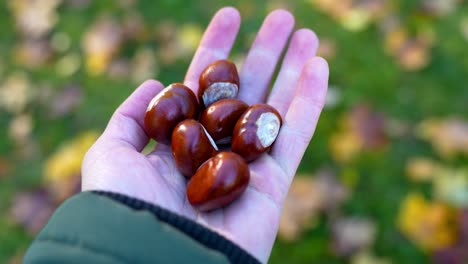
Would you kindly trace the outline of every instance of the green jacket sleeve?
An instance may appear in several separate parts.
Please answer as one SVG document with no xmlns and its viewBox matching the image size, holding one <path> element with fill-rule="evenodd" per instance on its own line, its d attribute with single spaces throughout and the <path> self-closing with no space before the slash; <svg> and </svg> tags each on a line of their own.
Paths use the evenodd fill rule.
<svg viewBox="0 0 468 264">
<path fill-rule="evenodd" d="M 259 263 L 256 259 L 230 241 L 192 221 L 161 208 L 120 194 L 101 192 L 83 192 L 69 199 L 57 209 L 47 224 L 32 243 L 24 258 L 24 263 L 230 263 Z"/>
</svg>

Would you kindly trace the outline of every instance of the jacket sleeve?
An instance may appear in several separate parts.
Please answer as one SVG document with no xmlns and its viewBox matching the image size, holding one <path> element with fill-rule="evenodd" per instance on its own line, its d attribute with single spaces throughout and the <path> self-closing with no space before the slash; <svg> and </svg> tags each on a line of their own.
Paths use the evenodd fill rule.
<svg viewBox="0 0 468 264">
<path fill-rule="evenodd" d="M 260 263 L 256 259 L 236 245 L 218 234 L 188 219 L 157 206 L 119 194 L 104 192 L 83 192 L 69 199 L 57 209 L 46 225 L 33 242 L 23 258 L 24 263 L 230 263 Z"/>
</svg>

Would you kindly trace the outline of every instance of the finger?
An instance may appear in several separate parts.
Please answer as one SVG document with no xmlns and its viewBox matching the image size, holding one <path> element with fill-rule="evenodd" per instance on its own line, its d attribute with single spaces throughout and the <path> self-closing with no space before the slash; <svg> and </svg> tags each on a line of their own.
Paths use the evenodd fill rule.
<svg viewBox="0 0 468 264">
<path fill-rule="evenodd" d="M 240 16 L 237 10 L 231 7 L 227 7 L 219 10 L 212 19 L 202 38 L 199 46 L 193 58 L 186 75 L 184 83 L 189 87 L 197 94 L 199 77 L 201 73 L 207 65 L 214 61 L 227 58 L 233 45 L 235 39 L 240 26 Z"/>
<path fill-rule="evenodd" d="M 240 88 L 238 97 L 242 100 L 249 104 L 263 102 L 271 79 L 276 66 L 294 26 L 294 17 L 288 11 L 282 10 L 276 10 L 269 14 L 261 27 L 242 67 L 240 74 Z"/>
<path fill-rule="evenodd" d="M 110 120 L 100 140 L 114 143 L 116 142 L 125 146 L 129 146 L 139 152 L 145 147 L 149 139 L 144 130 L 144 116 L 148 105 L 152 98 L 164 88 L 160 82 L 152 80 L 148 80 L 139 86 L 116 110 Z"/>
<path fill-rule="evenodd" d="M 295 90 L 298 86 L 299 78 L 302 70 L 308 60 L 315 56 L 318 46 L 318 39 L 314 32 L 308 29 L 300 29 L 294 33 L 277 78 L 275 83 L 269 96 L 268 103 L 269 104 L 278 110 L 282 117 L 284 117 L 289 106 L 295 94 Z"/>
<path fill-rule="evenodd" d="M 276 160 L 285 171 L 291 181 L 294 175 L 313 134 L 325 101 L 328 84 L 328 79 L 329 71 L 327 62 L 318 56 L 308 61 L 302 71 L 296 92 L 287 111 L 283 125 L 271 152 L 272 157 Z"/>
</svg>

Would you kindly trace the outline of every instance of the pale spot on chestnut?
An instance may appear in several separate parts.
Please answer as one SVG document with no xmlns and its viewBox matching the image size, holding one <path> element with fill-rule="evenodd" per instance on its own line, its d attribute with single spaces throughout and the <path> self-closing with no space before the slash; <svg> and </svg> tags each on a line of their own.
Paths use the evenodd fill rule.
<svg viewBox="0 0 468 264">
<path fill-rule="evenodd" d="M 269 105 L 265 104 L 255 104 L 247 109 L 237 122 L 232 135 L 232 151 L 239 154 L 248 162 L 254 161 L 256 159 L 265 152 L 269 150 L 271 146 L 277 138 L 282 122 L 282 120 L 278 111 Z"/>
<path fill-rule="evenodd" d="M 227 60 L 218 60 L 208 65 L 201 74 L 199 80 L 199 84 L 198 97 L 201 104 L 206 107 L 215 102 L 222 99 L 235 98 L 239 90 L 239 76 L 235 64 Z"/>
<path fill-rule="evenodd" d="M 205 106 L 208 106 L 222 99 L 233 98 L 237 96 L 238 90 L 238 85 L 232 83 L 226 82 L 216 82 L 218 83 L 214 83 L 207 88 L 204 92 L 202 96 L 203 102 Z"/>
<path fill-rule="evenodd" d="M 257 137 L 259 138 L 261 145 L 265 148 L 266 148 L 270 147 L 277 137 L 279 131 L 280 125 L 280 121 L 277 115 L 274 114 L 270 112 L 266 112 L 266 113 L 261 114 L 256 123 L 257 127 L 258 127 L 257 132 Z"/>
</svg>

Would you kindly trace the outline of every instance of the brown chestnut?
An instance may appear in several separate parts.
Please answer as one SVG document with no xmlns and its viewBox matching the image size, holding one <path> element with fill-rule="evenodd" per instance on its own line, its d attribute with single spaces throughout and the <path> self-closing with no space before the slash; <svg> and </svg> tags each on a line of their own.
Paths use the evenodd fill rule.
<svg viewBox="0 0 468 264">
<path fill-rule="evenodd" d="M 201 211 L 208 211 L 220 208 L 230 203 L 241 195 L 245 191 L 250 179 L 250 173 L 246 162 L 237 154 L 230 152 L 221 152 L 204 163 L 190 180 L 187 186 L 187 196 L 190 203 Z"/>
<path fill-rule="evenodd" d="M 199 80 L 199 84 L 198 97 L 201 105 L 206 107 L 219 100 L 229 98 L 236 98 L 239 88 L 239 76 L 235 64 L 227 60 L 218 60 L 207 66 L 201 74 Z"/>
<path fill-rule="evenodd" d="M 199 113 L 199 108 L 196 96 L 191 89 L 180 83 L 174 83 L 165 88 L 152 99 L 148 106 L 144 120 L 144 124 L 147 135 L 152 138 L 161 143 L 170 144 L 172 132 L 176 125 L 183 120 L 193 118 L 197 118 Z"/>
<path fill-rule="evenodd" d="M 263 153 L 268 150 L 276 139 L 282 122 L 281 116 L 276 109 L 266 104 L 255 104 L 247 109 L 237 122 L 232 135 L 232 151 L 237 153 L 243 157 L 248 162 L 255 160 Z"/>
<path fill-rule="evenodd" d="M 217 154 L 218 150 L 216 145 L 204 128 L 200 123 L 192 119 L 188 119 L 179 123 L 175 128 L 172 134 L 172 152 L 178 169 L 185 177 L 190 178 L 202 164 L 210 158 Z"/>
<path fill-rule="evenodd" d="M 230 143 L 233 130 L 236 123 L 239 118 L 245 111 L 248 107 L 248 105 L 242 101 L 237 99 L 223 99 L 212 104 L 207 108 L 203 112 L 200 117 L 200 122 L 206 129 L 215 141 L 215 142 L 219 144 L 223 144 Z"/>
</svg>

